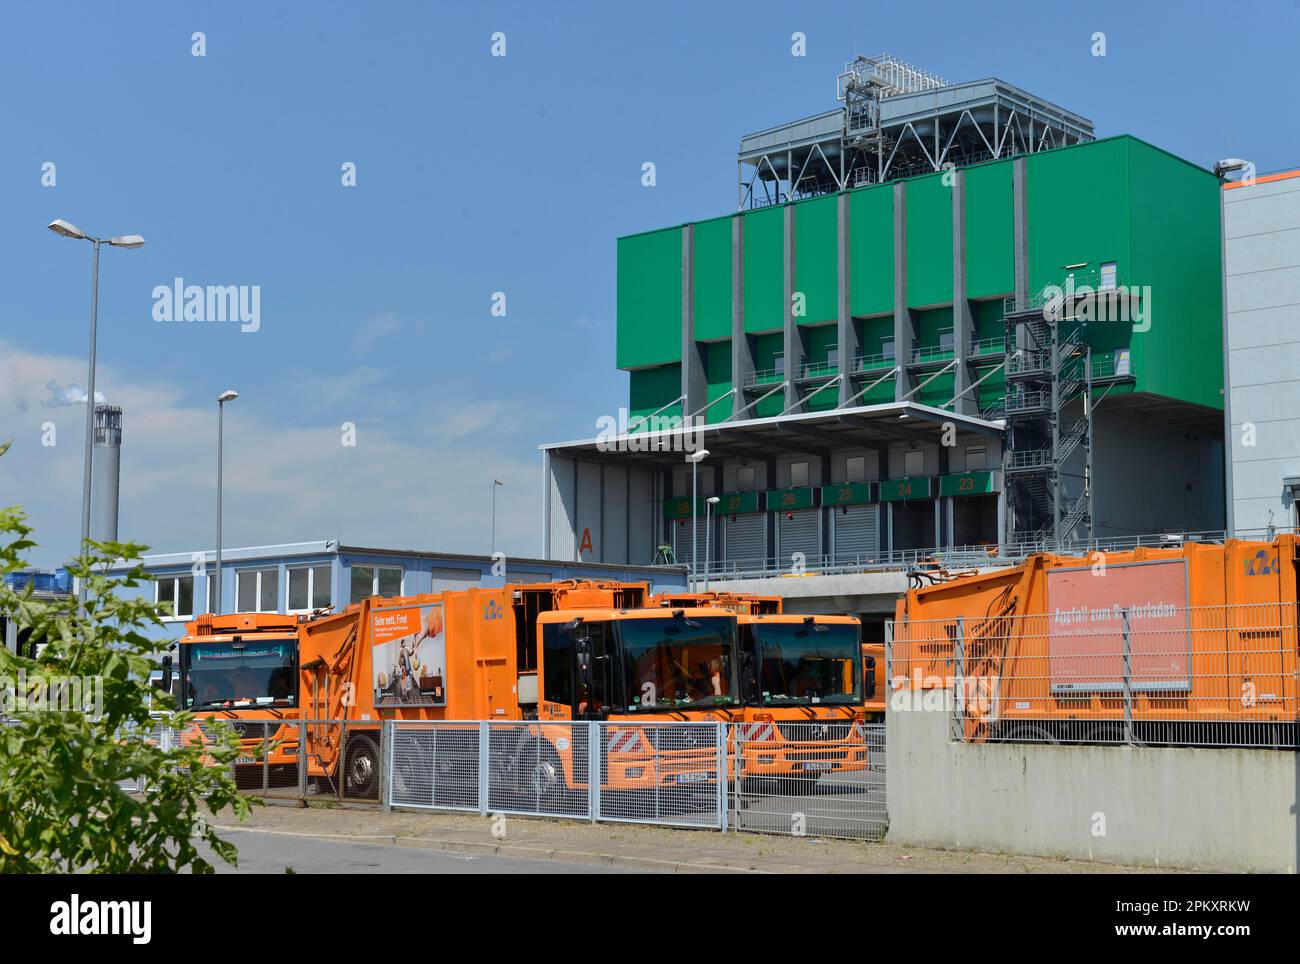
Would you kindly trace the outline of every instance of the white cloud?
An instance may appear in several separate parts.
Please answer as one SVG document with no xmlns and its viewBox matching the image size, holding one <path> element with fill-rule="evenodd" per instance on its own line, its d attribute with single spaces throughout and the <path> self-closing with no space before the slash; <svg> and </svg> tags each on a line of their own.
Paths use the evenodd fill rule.
<svg viewBox="0 0 1300 964">
<path fill-rule="evenodd" d="M 338 389 L 307 426 L 285 425 L 278 409 L 259 406 L 251 389 L 225 411 L 225 545 L 230 547 L 333 538 L 352 544 L 488 553 L 492 478 L 504 479 L 507 487 L 498 494 L 498 544 L 504 552 L 520 555 L 540 555 L 540 513 L 538 509 L 537 413 L 534 406 L 500 400 L 463 404 L 451 396 L 355 420 L 356 446 L 343 446 L 341 426 L 325 410 L 372 393 L 384 374 L 365 368 L 321 381 Z M 120 537 L 149 544 L 157 552 L 212 548 L 215 532 L 215 406 L 188 401 L 185 386 L 167 381 L 123 381 L 112 367 L 101 363 L 97 378 L 124 410 Z M 62 563 L 75 545 L 79 528 L 84 410 L 19 408 L 51 378 L 67 381 L 82 362 L 72 357 L 27 353 L 0 342 L 0 440 L 14 440 L 9 453 L 0 459 L 0 505 L 23 504 L 44 548 L 32 556 L 41 566 Z M 55 427 L 55 446 L 41 445 L 49 425 Z"/>
<path fill-rule="evenodd" d="M 355 339 L 358 346 L 366 347 L 375 343 L 400 330 L 402 326 L 400 319 L 395 315 L 390 313 L 386 313 L 369 318 L 361 325 Z"/>
</svg>

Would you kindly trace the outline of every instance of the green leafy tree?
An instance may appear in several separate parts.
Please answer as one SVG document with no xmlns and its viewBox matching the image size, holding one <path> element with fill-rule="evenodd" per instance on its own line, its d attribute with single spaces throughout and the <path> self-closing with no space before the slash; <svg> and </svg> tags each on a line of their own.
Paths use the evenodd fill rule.
<svg viewBox="0 0 1300 964">
<path fill-rule="evenodd" d="M 74 598 L 43 600 L 34 597 L 31 586 L 13 591 L 0 578 L 0 614 L 45 643 L 38 654 L 13 654 L 0 644 L 0 718 L 0 765 L 0 873 L 214 871 L 198 848 L 205 843 L 222 861 L 236 863 L 235 846 L 220 838 L 207 818 L 229 806 L 240 821 L 246 817 L 251 802 L 237 792 L 230 765 L 239 752 L 237 738 L 228 727 L 218 726 L 207 744 L 191 739 L 155 740 L 160 724 L 180 734 L 196 734 L 194 715 L 178 711 L 172 696 L 154 688 L 149 679 L 161 644 L 145 634 L 167 615 L 165 606 L 117 592 L 149 582 L 140 559 L 144 547 L 133 543 L 95 543 L 69 568 L 87 587 L 84 611 Z M 23 555 L 35 545 L 20 507 L 0 508 L 0 576 L 26 568 Z M 124 574 L 108 576 L 109 565 L 125 560 L 130 568 Z M 80 704 L 72 706 L 73 680 L 83 681 Z M 133 781 L 143 792 L 127 792 L 118 781 Z"/>
</svg>

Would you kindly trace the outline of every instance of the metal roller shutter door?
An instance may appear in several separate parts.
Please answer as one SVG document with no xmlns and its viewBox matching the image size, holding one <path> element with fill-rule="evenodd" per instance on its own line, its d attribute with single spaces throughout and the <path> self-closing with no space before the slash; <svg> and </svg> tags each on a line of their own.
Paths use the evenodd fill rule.
<svg viewBox="0 0 1300 964">
<path fill-rule="evenodd" d="M 762 513 L 748 513 L 724 518 L 724 557 L 726 561 L 742 563 L 748 562 L 757 563 L 765 559 L 767 554 L 766 539 L 766 515 Z"/>
<path fill-rule="evenodd" d="M 820 534 L 820 509 L 805 509 L 796 511 L 776 513 L 778 520 L 778 547 L 779 565 L 783 567 L 790 565 L 794 553 L 799 552 L 804 554 L 806 561 L 812 562 L 821 555 Z"/>
<path fill-rule="evenodd" d="M 876 557 L 879 551 L 879 505 L 857 505 L 832 510 L 834 554 L 836 562 L 866 561 Z"/>
</svg>

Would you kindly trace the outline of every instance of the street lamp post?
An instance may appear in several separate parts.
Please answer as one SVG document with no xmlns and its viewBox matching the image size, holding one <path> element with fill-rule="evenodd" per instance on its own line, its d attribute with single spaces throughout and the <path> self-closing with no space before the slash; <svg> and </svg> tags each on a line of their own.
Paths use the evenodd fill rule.
<svg viewBox="0 0 1300 964">
<path fill-rule="evenodd" d="M 49 229 L 64 237 L 90 241 L 93 247 L 92 270 L 92 291 L 86 404 L 87 408 L 83 479 L 81 533 L 79 553 L 86 552 L 90 534 L 91 492 L 93 453 L 93 432 L 97 339 L 97 301 L 99 270 L 99 253 L 101 244 L 106 243 L 112 246 L 132 249 L 142 247 L 145 239 L 138 235 L 128 235 L 105 239 L 92 237 L 67 221 L 57 219 L 48 225 Z M 82 579 L 79 594 L 79 601 L 84 604 L 86 593 L 86 580 Z"/>
<path fill-rule="evenodd" d="M 217 521 L 215 561 L 214 600 L 209 600 L 210 608 L 214 615 L 220 615 L 222 603 L 222 548 L 223 464 L 224 404 L 237 398 L 239 394 L 233 390 L 227 390 L 218 396 L 219 415 L 218 423 L 217 470 Z"/>
<path fill-rule="evenodd" d="M 712 530 L 711 517 L 711 509 L 720 502 L 720 498 L 716 496 L 712 496 L 706 500 L 706 545 L 705 566 L 704 583 L 703 588 L 706 593 L 708 591 L 709 573 L 711 561 L 711 534 Z"/>
<path fill-rule="evenodd" d="M 698 464 L 709 455 L 708 449 L 701 449 L 687 455 L 686 460 L 692 464 L 692 547 L 690 585 L 691 592 L 695 592 L 696 588 L 697 556 L 697 492 Z"/>
<path fill-rule="evenodd" d="M 491 554 L 495 557 L 496 549 L 496 489 L 504 485 L 503 481 L 494 479 L 493 481 L 492 494 L 491 536 Z"/>
</svg>

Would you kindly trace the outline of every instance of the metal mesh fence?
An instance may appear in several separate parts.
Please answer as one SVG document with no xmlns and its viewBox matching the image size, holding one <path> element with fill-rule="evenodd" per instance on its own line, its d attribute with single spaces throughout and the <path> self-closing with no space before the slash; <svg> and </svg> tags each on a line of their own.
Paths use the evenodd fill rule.
<svg viewBox="0 0 1300 964">
<path fill-rule="evenodd" d="M 1029 742 L 1295 749 L 1297 745 L 1297 625 L 1295 606 L 1280 604 L 1180 608 L 1156 605 L 974 619 L 910 620 L 896 623 L 889 644 L 890 701 L 905 700 L 910 707 L 952 711 L 954 738 L 972 742 Z M 949 689 L 954 694 L 950 705 L 927 697 Z"/>
<path fill-rule="evenodd" d="M 484 727 L 488 732 L 487 807 L 489 811 L 584 818 L 590 816 L 590 727 L 584 723 L 551 723 L 499 722 Z"/>
<path fill-rule="evenodd" d="M 724 724 L 711 722 L 678 722 L 670 723 L 596 723 L 601 783 L 596 813 L 600 820 L 698 827 L 722 827 L 725 813 L 726 763 Z"/>
<path fill-rule="evenodd" d="M 480 752 L 482 723 L 401 722 L 389 724 L 388 799 L 395 806 L 478 811 L 480 807 Z"/>
<path fill-rule="evenodd" d="M 738 830 L 797 835 L 881 839 L 888 825 L 885 795 L 885 749 L 883 724 L 850 719 L 830 720 L 774 720 L 729 724 L 730 767 L 732 786 L 730 825 Z"/>
</svg>

